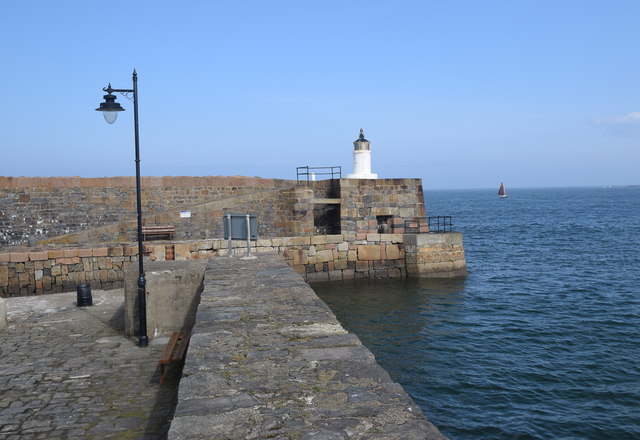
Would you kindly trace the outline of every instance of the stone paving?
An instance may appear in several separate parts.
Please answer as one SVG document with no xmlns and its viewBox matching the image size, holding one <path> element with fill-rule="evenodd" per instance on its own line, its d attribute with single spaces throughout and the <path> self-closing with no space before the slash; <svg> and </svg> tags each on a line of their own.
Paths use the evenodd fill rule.
<svg viewBox="0 0 640 440">
<path fill-rule="evenodd" d="M 168 436 L 173 440 L 214 439 L 341 440 L 353 439 L 380 440 L 441 440 L 445 438 L 429 421 L 400 385 L 393 382 L 386 371 L 377 364 L 373 355 L 356 336 L 345 331 L 329 308 L 317 296 L 305 281 L 277 255 L 261 254 L 256 259 L 230 258 L 210 258 L 205 274 L 204 286 L 180 386 L 178 402 Z"/>
<path fill-rule="evenodd" d="M 0 439 L 54 439 L 67 438 L 90 439 L 165 439 L 175 408 L 179 371 L 174 368 L 167 385 L 160 387 L 158 361 L 167 338 L 155 338 L 147 348 L 138 348 L 136 340 L 123 337 L 123 289 L 109 291 L 92 291 L 94 306 L 77 308 L 75 292 L 33 297 L 12 298 L 6 299 L 9 326 L 0 333 Z"/>
</svg>

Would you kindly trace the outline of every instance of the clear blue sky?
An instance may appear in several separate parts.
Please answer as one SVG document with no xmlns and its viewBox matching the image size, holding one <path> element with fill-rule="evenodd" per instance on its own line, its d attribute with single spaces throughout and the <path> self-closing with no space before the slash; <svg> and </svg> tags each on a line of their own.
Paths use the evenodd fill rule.
<svg viewBox="0 0 640 440">
<path fill-rule="evenodd" d="M 133 104 L 120 95 L 118 100 L 128 110 L 110 127 L 96 111 L 108 82 L 118 88 L 130 88 L 133 68 L 139 74 L 142 175 L 236 175 L 295 178 L 295 166 L 342 166 L 345 173 L 351 172 L 353 142 L 362 126 L 373 147 L 373 171 L 384 177 L 422 177 L 426 189 L 496 187 L 503 181 L 510 187 L 640 184 L 640 1 L 348 1 L 57 1 L 1 0 L 0 9 L 2 107 L 0 111 L 0 176 L 105 176 L 134 175 Z"/>
</svg>

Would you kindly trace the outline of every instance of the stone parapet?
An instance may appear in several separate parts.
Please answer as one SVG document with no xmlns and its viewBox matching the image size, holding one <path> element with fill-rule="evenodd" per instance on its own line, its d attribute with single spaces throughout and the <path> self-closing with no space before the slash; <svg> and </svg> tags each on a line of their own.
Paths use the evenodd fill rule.
<svg viewBox="0 0 640 440">
<path fill-rule="evenodd" d="M 406 268 L 408 276 L 435 278 L 467 276 L 466 261 L 461 233 L 457 232 L 450 233 L 418 234 L 406 234 L 404 238 L 406 257 Z"/>
<path fill-rule="evenodd" d="M 188 261 L 153 261 L 145 264 L 146 294 L 146 314 L 147 334 L 149 338 L 169 335 L 175 331 L 190 330 L 194 323 L 195 315 L 200 298 L 205 267 L 207 262 L 203 260 L 192 260 Z M 139 270 L 136 264 L 129 266 L 125 271 L 125 336 L 139 335 L 139 307 L 138 288 Z"/>
<path fill-rule="evenodd" d="M 392 439 L 442 439 L 446 438 L 426 418 L 400 385 L 392 381 L 387 372 L 376 363 L 373 355 L 356 336 L 345 331 L 330 310 L 315 294 L 302 278 L 283 263 L 279 255 L 262 255 L 252 260 L 218 258 L 210 260 L 205 274 L 204 286 L 179 389 L 178 402 L 168 436 L 170 440 L 193 439 L 344 439 L 349 438 Z"/>
<path fill-rule="evenodd" d="M 58 244 L 73 244 L 136 240 L 120 225 L 136 218 L 136 189 L 134 177 L 81 178 L 77 177 L 0 177 L 0 247 L 25 243 L 30 239 L 42 240 L 63 235 Z M 247 196 L 295 186 L 296 182 L 290 180 L 235 176 L 208 176 L 202 177 L 167 176 L 163 177 L 142 177 L 141 182 L 142 189 L 141 196 L 144 214 L 154 220 L 153 216 L 168 212 L 179 216 L 179 212 L 207 203 L 235 197 Z M 87 229 L 102 228 L 95 233 L 88 234 Z M 200 236 L 185 236 L 179 238 L 190 239 L 203 238 Z M 182 223 L 185 227 L 188 220 L 182 219 Z M 200 220 L 192 216 L 191 222 Z"/>
<path fill-rule="evenodd" d="M 308 282 L 343 280 L 365 278 L 402 278 L 408 276 L 442 277 L 463 276 L 467 272 L 461 233 L 437 234 L 390 234 L 370 233 L 266 238 L 252 242 L 252 252 L 274 252 L 282 255 L 286 262 Z M 97 289 L 109 289 L 123 286 L 124 271 L 128 265 L 137 260 L 138 250 L 137 245 L 129 243 L 119 243 L 94 247 L 61 247 L 32 249 L 28 248 L 16 249 L 12 252 L 0 253 L 0 297 L 23 296 L 74 290 L 77 284 L 87 282 Z M 144 255 L 151 261 L 178 260 L 202 260 L 214 257 L 229 257 L 229 241 L 220 239 L 166 242 L 161 241 L 144 243 Z M 231 250 L 233 255 L 240 257 L 247 254 L 246 241 L 231 240 Z"/>
<path fill-rule="evenodd" d="M 130 244 L 119 244 L 106 247 L 102 246 L 98 248 L 77 248 L 71 247 L 43 249 L 19 249 L 14 252 L 0 253 L 0 297 L 25 296 L 71 291 L 76 289 L 77 284 L 84 283 L 90 283 L 93 288 L 106 290 L 121 287 L 124 277 L 124 269 L 133 261 L 137 261 L 137 247 Z"/>
</svg>

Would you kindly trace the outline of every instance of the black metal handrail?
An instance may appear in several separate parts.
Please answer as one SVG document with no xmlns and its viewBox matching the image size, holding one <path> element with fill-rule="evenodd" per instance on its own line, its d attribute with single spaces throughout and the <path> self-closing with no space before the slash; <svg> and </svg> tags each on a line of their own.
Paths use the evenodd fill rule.
<svg viewBox="0 0 640 440">
<path fill-rule="evenodd" d="M 433 216 L 428 218 L 429 233 L 443 233 L 452 232 L 452 216 Z"/>
<path fill-rule="evenodd" d="M 297 181 L 306 180 L 307 182 L 315 180 L 315 176 L 319 176 L 330 175 L 332 179 L 341 178 L 341 166 L 321 167 L 315 167 L 304 166 L 300 167 L 297 167 Z M 303 177 L 306 176 L 306 179 Z"/>
</svg>

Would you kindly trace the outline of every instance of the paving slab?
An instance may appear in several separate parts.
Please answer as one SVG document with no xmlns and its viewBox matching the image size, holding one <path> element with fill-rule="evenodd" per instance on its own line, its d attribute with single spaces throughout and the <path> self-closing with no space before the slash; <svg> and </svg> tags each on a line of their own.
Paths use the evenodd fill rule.
<svg viewBox="0 0 640 440">
<path fill-rule="evenodd" d="M 325 303 L 321 301 L 301 276 L 292 270 L 279 255 L 258 254 L 256 259 L 226 258 L 210 259 L 205 273 L 204 286 L 180 385 L 178 403 L 169 433 L 171 440 L 215 439 L 236 440 L 259 439 L 295 439 L 440 440 L 446 438 L 429 421 L 400 385 L 393 382 L 386 371 L 376 363 L 374 355 L 352 334 L 347 333 Z"/>
<path fill-rule="evenodd" d="M 58 439 L 62 438 L 95 439 L 165 439 L 175 408 L 179 371 L 170 371 L 168 384 L 160 388 L 158 361 L 167 338 L 154 339 L 147 348 L 136 347 L 137 340 L 124 337 L 124 290 L 119 289 L 110 291 L 92 291 L 93 307 L 76 307 L 77 292 L 5 299 L 9 327 L 0 331 L 0 356 L 2 363 L 0 370 L 0 439 Z"/>
</svg>

